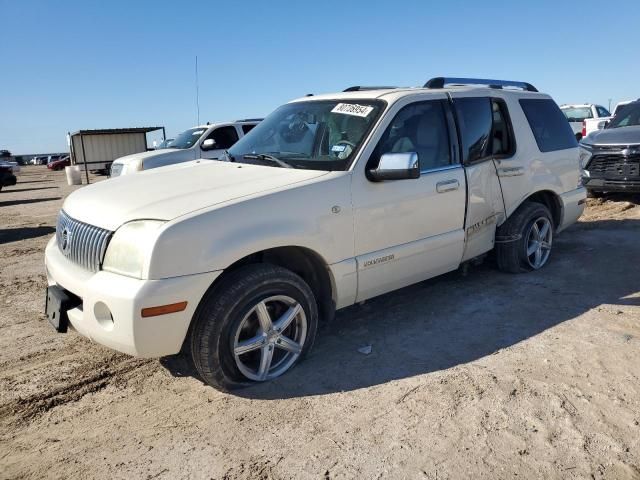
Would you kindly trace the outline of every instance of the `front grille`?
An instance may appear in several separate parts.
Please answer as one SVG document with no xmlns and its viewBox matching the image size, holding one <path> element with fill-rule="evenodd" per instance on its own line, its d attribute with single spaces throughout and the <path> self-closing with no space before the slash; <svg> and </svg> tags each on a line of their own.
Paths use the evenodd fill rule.
<svg viewBox="0 0 640 480">
<path fill-rule="evenodd" d="M 58 247 L 65 257 L 74 263 L 90 271 L 97 272 L 100 268 L 107 246 L 112 234 L 111 231 L 90 225 L 76 220 L 67 215 L 62 209 L 58 216 L 56 231 L 56 236 Z"/>
<path fill-rule="evenodd" d="M 636 177 L 640 176 L 640 155 L 637 154 L 624 157 L 620 154 L 597 154 L 592 157 L 587 168 L 591 175 L 599 176 L 605 178 L 621 178 Z"/>
</svg>

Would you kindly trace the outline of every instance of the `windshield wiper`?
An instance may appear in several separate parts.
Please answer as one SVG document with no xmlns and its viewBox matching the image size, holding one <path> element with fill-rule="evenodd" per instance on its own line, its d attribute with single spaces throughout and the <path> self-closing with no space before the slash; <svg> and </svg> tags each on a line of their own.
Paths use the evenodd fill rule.
<svg viewBox="0 0 640 480">
<path fill-rule="evenodd" d="M 243 155 L 243 159 L 247 159 L 252 160 L 252 159 L 265 161 L 270 162 L 279 166 L 283 168 L 294 168 L 292 165 L 272 155 L 262 153 L 258 154 L 247 154 Z"/>
</svg>

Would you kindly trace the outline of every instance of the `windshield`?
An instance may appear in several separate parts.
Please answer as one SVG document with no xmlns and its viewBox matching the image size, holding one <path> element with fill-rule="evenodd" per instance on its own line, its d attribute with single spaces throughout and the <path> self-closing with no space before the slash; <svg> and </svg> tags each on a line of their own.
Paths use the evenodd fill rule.
<svg viewBox="0 0 640 480">
<path fill-rule="evenodd" d="M 606 128 L 614 128 L 630 126 L 636 126 L 640 125 L 640 102 L 635 102 L 626 105 L 619 110 L 619 111 L 610 122 Z"/>
<path fill-rule="evenodd" d="M 592 112 L 590 107 L 570 107 L 568 108 L 563 108 L 562 111 L 569 122 L 582 122 L 583 120 L 593 118 Z"/>
<path fill-rule="evenodd" d="M 194 128 L 185 131 L 181 133 L 168 145 L 164 148 L 186 149 L 193 146 L 207 129 L 205 128 Z"/>
<path fill-rule="evenodd" d="M 361 100 L 351 101 L 310 101 L 290 103 L 282 106 L 272 113 L 227 151 L 229 159 L 238 162 L 251 163 L 326 171 L 348 169 L 358 149 L 383 109 L 384 103 L 380 101 Z"/>
</svg>

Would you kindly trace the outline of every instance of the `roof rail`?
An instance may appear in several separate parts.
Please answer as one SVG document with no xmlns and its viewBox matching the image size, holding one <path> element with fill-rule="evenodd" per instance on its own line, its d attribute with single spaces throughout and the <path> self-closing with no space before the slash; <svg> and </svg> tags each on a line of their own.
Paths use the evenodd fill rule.
<svg viewBox="0 0 640 480">
<path fill-rule="evenodd" d="M 237 122 L 259 122 L 265 119 L 263 118 L 249 118 L 245 119 L 241 119 L 234 121 Z"/>
<path fill-rule="evenodd" d="M 526 91 L 537 92 L 539 91 L 531 84 L 526 82 L 488 79 L 467 78 L 445 77 L 436 77 L 431 79 L 424 84 L 424 88 L 429 88 L 438 89 L 443 88 L 447 85 L 485 85 L 491 88 L 501 89 L 505 87 L 519 88 Z"/>
<path fill-rule="evenodd" d="M 366 91 L 371 90 L 390 89 L 394 89 L 399 88 L 401 87 L 393 86 L 352 86 L 347 88 L 342 92 L 347 92 Z"/>
</svg>

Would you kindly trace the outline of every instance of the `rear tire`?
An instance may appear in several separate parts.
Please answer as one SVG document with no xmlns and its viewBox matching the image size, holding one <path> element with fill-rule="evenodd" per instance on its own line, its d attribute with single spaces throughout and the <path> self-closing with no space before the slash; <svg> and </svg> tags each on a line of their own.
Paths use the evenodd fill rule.
<svg viewBox="0 0 640 480">
<path fill-rule="evenodd" d="M 497 229 L 496 236 L 496 256 L 498 267 L 501 271 L 512 273 L 521 273 L 539 269 L 546 265 L 550 256 L 554 231 L 553 219 L 547 207 L 539 203 L 533 202 L 525 202 L 516 210 L 506 222 Z"/>
<path fill-rule="evenodd" d="M 222 285 L 208 292 L 196 311 L 190 340 L 191 354 L 195 367 L 206 383 L 220 390 L 226 391 L 275 378 L 285 373 L 302 360 L 313 346 L 318 324 L 318 312 L 315 298 L 309 286 L 296 274 L 282 267 L 266 264 L 245 266 L 229 274 Z"/>
</svg>

